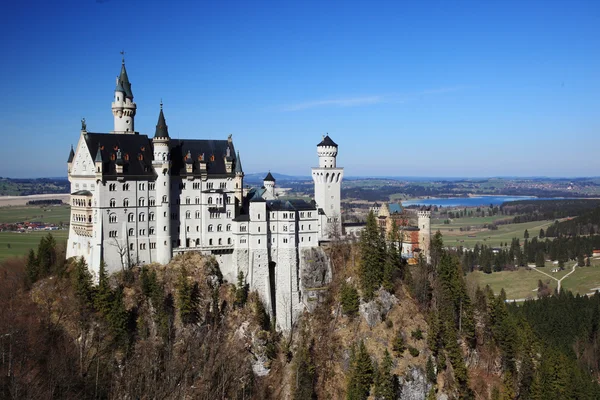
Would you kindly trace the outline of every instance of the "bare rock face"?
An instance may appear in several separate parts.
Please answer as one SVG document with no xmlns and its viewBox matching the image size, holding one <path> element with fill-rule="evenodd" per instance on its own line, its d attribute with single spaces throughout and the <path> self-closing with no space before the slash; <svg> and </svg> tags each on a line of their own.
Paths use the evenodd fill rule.
<svg viewBox="0 0 600 400">
<path fill-rule="evenodd" d="M 372 328 L 384 318 L 385 318 L 394 305 L 398 304 L 398 300 L 395 296 L 384 290 L 378 290 L 376 294 L 375 298 L 369 302 L 365 303 L 364 302 L 359 305 L 359 312 L 365 319 L 368 325 Z"/>
<path fill-rule="evenodd" d="M 301 250 L 300 259 L 300 269 L 299 273 L 302 293 L 302 301 L 308 310 L 312 312 L 316 306 L 323 298 L 326 292 L 327 286 L 331 281 L 332 274 L 331 267 L 329 260 L 322 248 L 309 248 Z"/>
<path fill-rule="evenodd" d="M 419 369 L 414 367 L 408 371 L 406 375 L 398 378 L 398 381 L 400 389 L 400 394 L 397 400 L 422 400 L 426 398 L 432 386 L 427 380 L 425 373 Z"/>
</svg>

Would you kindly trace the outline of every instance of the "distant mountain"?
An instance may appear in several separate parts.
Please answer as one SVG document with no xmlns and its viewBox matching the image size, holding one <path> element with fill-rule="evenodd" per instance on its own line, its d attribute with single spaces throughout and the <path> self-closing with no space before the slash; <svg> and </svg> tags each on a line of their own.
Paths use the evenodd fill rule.
<svg viewBox="0 0 600 400">
<path fill-rule="evenodd" d="M 311 176 L 294 176 L 282 174 L 271 172 L 271 174 L 275 179 L 277 181 L 304 181 L 311 180 Z M 262 182 L 265 176 L 267 176 L 268 172 L 261 172 L 255 173 L 245 174 L 244 179 L 249 182 Z"/>
</svg>

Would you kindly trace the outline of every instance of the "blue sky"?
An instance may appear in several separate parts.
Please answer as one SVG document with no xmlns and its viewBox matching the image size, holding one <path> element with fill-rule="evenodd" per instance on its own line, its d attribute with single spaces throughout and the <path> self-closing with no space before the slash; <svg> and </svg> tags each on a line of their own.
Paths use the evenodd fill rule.
<svg viewBox="0 0 600 400">
<path fill-rule="evenodd" d="M 0 150 L 0 176 L 20 177 L 65 176 L 69 146 L 78 142 L 81 117 L 86 117 L 89 132 L 108 132 L 114 128 L 110 105 L 121 60 L 119 50 L 125 49 L 127 68 L 138 108 L 135 130 L 153 135 L 162 98 L 171 137 L 225 139 L 231 132 L 246 172 L 273 171 L 306 176 L 317 163 L 315 146 L 327 131 L 339 145 L 338 165 L 345 167 L 346 176 L 600 176 L 600 1 L 393 1 L 387 2 L 315 1 L 290 2 L 230 1 L 84 1 L 4 2 L 0 14 L 0 86 L 5 93 L 0 98 L 1 145 Z"/>
</svg>

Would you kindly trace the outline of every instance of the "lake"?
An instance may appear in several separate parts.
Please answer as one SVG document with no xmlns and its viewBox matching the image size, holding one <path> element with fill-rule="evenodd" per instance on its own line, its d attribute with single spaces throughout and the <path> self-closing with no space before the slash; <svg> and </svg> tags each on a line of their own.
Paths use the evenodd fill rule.
<svg viewBox="0 0 600 400">
<path fill-rule="evenodd" d="M 415 205 L 432 206 L 455 207 L 465 207 L 488 206 L 491 204 L 495 206 L 507 202 L 522 200 L 555 200 L 561 198 L 540 198 L 532 196 L 473 196 L 475 197 L 447 198 L 436 198 L 422 199 L 402 201 L 402 205 L 406 206 Z"/>
</svg>

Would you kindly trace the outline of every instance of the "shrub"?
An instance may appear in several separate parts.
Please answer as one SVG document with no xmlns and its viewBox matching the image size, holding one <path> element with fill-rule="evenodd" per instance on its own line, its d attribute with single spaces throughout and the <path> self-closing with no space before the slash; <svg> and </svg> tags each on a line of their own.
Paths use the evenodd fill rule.
<svg viewBox="0 0 600 400">
<path fill-rule="evenodd" d="M 419 350 L 411 346 L 408 349 L 411 356 L 416 357 L 419 355 Z"/>
<path fill-rule="evenodd" d="M 411 337 L 415 339 L 415 340 L 419 340 L 423 339 L 423 334 L 419 326 L 417 329 L 411 332 Z"/>
<path fill-rule="evenodd" d="M 357 289 L 350 285 L 343 283 L 341 290 L 341 298 L 342 312 L 350 317 L 354 317 L 358 313 L 359 307 L 359 297 Z"/>
<path fill-rule="evenodd" d="M 397 357 L 401 357 L 404 352 L 406 349 L 405 341 L 401 331 L 398 331 L 395 338 L 394 337 L 393 346 L 393 350 Z"/>
</svg>

